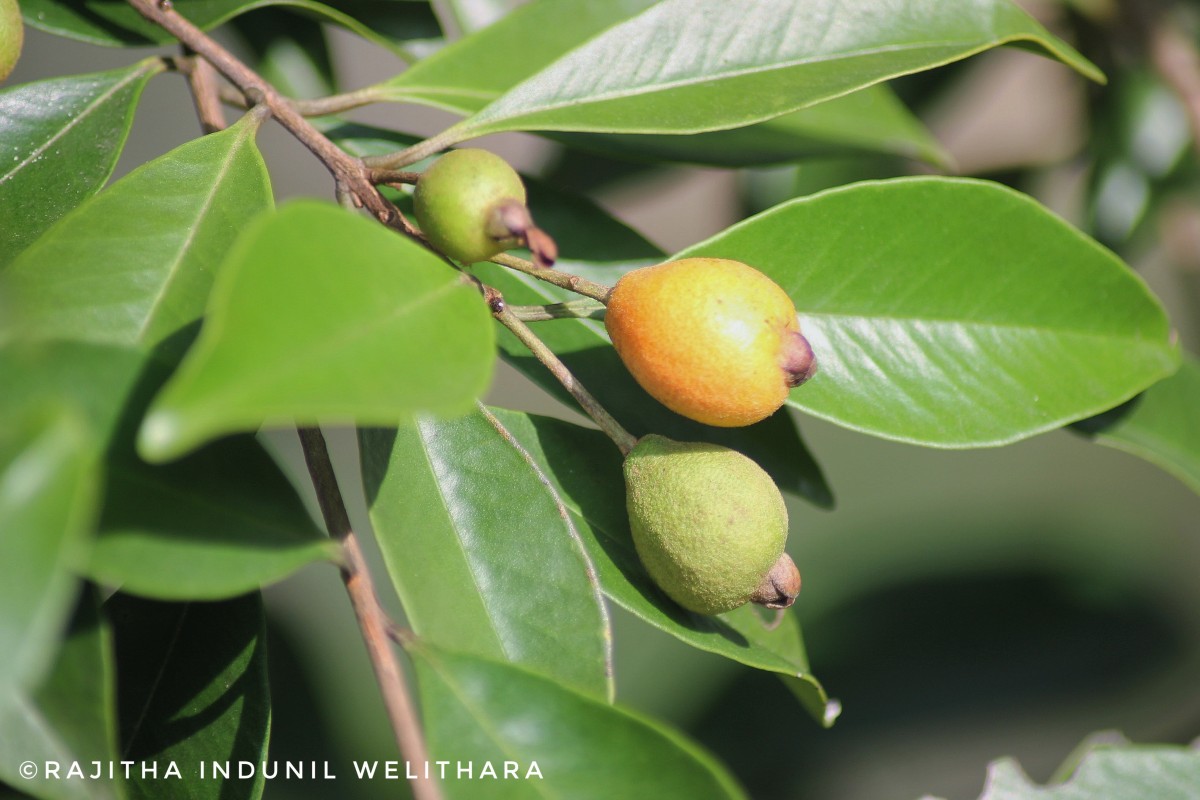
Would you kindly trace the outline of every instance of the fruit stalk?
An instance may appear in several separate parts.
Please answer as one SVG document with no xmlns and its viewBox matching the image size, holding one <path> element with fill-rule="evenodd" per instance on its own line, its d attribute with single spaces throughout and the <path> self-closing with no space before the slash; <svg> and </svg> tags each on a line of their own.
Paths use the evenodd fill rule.
<svg viewBox="0 0 1200 800">
<path fill-rule="evenodd" d="M 516 336 L 551 373 L 617 446 L 623 455 L 627 455 L 636 443 L 635 437 L 625 430 L 599 402 L 575 377 L 566 366 L 506 304 L 499 292 L 488 287 L 485 291 L 485 296 L 495 318 Z"/>
<path fill-rule="evenodd" d="M 606 304 L 613 288 L 560 270 L 540 267 L 530 261 L 508 254 L 500 254 L 490 259 L 493 263 L 530 275 L 548 283 Z"/>
</svg>

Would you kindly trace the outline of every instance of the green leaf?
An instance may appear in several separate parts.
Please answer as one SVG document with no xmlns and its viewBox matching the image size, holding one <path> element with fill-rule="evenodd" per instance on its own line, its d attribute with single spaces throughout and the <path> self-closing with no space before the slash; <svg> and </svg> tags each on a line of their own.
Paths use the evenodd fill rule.
<svg viewBox="0 0 1200 800">
<path fill-rule="evenodd" d="M 427 639 L 453 649 L 526 665 L 563 683 L 602 697 L 612 697 L 611 632 L 594 570 L 579 535 L 548 481 L 487 411 L 450 421 L 421 418 L 414 427 L 398 430 L 368 430 L 360 433 L 360 448 L 371 519 L 387 567 L 414 630 Z"/>
<path fill-rule="evenodd" d="M 148 351 L 202 317 L 214 276 L 244 221 L 272 207 L 272 198 L 265 166 L 253 140 L 262 117 L 249 115 L 227 130 L 194 140 L 144 165 L 74 210 L 25 252 L 0 278 L 0 292 L 13 311 L 0 320 L 0 336 L 45 337 L 127 345 Z"/>
<path fill-rule="evenodd" d="M 738 127 L 775 117 L 902 75 L 940 66 L 1009 42 L 1056 57 L 1088 77 L 1103 80 L 1098 70 L 1008 0 L 970 0 L 948 9 L 940 0 L 753 0 L 734 4 L 721 0 L 666 0 L 605 32 L 519 84 L 484 109 L 438 137 L 439 143 L 450 144 L 489 133 L 516 130 L 587 131 L 617 133 L 692 133 Z"/>
<path fill-rule="evenodd" d="M 28 407 L 22 415 L 5 414 L 0 433 L 0 653 L 0 698 L 38 684 L 49 666 L 75 601 L 78 586 L 73 571 L 86 557 L 88 533 L 95 511 L 97 474 L 94 449 L 85 424 L 66 405 Z"/>
<path fill-rule="evenodd" d="M 1091 800 L 1098 797 L 1107 800 L 1192 800 L 1200 783 L 1200 750 L 1174 746 L 1125 746 L 1099 746 L 1087 753 L 1072 776 L 1065 783 L 1043 786 L 1034 785 L 1016 763 L 1010 759 L 994 762 L 989 769 L 988 781 L 980 800 Z"/>
<path fill-rule="evenodd" d="M 114 628 L 119 680 L 118 692 L 122 753 L 127 760 L 158 763 L 158 779 L 148 778 L 133 770 L 129 787 L 133 798 L 208 800 L 236 800 L 260 797 L 264 782 L 260 768 L 252 779 L 220 778 L 209 769 L 202 778 L 198 771 L 201 764 L 248 761 L 259 766 L 266 756 L 270 718 L 270 704 L 266 665 L 265 625 L 260 595 L 256 593 L 217 603 L 162 603 L 116 594 L 105 606 Z M 182 779 L 163 779 L 170 762 L 177 763 Z"/>
<path fill-rule="evenodd" d="M 625 158 L 690 163 L 727 167 L 741 167 L 780 164 L 803 158 L 863 152 L 876 152 L 923 160 L 938 166 L 949 167 L 952 159 L 926 128 L 887 86 L 875 85 L 838 98 L 755 124 L 737 128 L 684 136 L 621 134 L 560 134 L 553 138 L 572 146 Z"/>
<path fill-rule="evenodd" d="M 1131 453 L 1155 464 L 1178 478 L 1200 494 L 1200 410 L 1200 359 L 1187 353 L 1179 370 L 1173 375 L 1155 384 L 1126 404 L 1094 418 L 1077 423 L 1075 429 L 1088 435 L 1101 444 Z"/>
<path fill-rule="evenodd" d="M 121 780 L 110 781 L 106 773 L 95 779 L 64 779 L 71 764 L 77 761 L 88 775 L 96 771 L 93 762 L 114 763 L 120 758 L 116 741 L 115 682 L 110 628 L 100 615 L 95 591 L 84 594 L 58 651 L 52 670 L 34 693 L 18 692 L 0 698 L 0 779 L 44 800 L 115 800 L 126 796 Z M 31 760 L 38 769 L 35 778 L 23 777 L 18 771 L 20 764 Z M 43 769 L 47 761 L 60 764 L 60 778 L 47 778 Z"/>
<path fill-rule="evenodd" d="M 494 359 L 491 318 L 477 291 L 461 282 L 458 274 L 424 248 L 372 222 L 330 205 L 299 201 L 250 225 L 221 269 L 199 340 L 156 401 L 139 434 L 139 450 L 147 459 L 162 460 L 175 457 L 211 437 L 281 421 L 354 420 L 365 425 L 391 425 L 415 412 L 465 413 L 487 387 Z"/>
<path fill-rule="evenodd" d="M 781 489 L 803 496 L 819 506 L 832 507 L 834 498 L 816 461 L 805 446 L 786 409 L 759 423 L 742 428 L 713 428 L 675 414 L 653 399 L 636 383 L 612 347 L 602 322 L 591 320 L 558 320 L 537 324 L 537 334 L 560 357 L 585 387 L 635 436 L 657 433 L 684 441 L 707 441 L 731 447 L 754 459 L 775 478 Z M 475 265 L 472 270 L 487 284 L 500 289 L 509 303 L 536 304 L 561 301 L 575 296 L 534 278 L 491 265 Z M 499 348 L 508 361 L 574 408 L 574 403 L 529 351 L 504 329 L 498 331 Z M 611 283 L 629 268 L 662 260 L 651 259 L 630 265 L 612 265 L 587 271 L 587 277 Z M 568 271 L 583 272 L 579 263 L 566 262 Z"/>
<path fill-rule="evenodd" d="M 525 669 L 434 648 L 421 641 L 408 646 L 416 667 L 432 759 L 450 759 L 451 766 L 441 787 L 448 798 L 506 797 L 517 798 L 569 797 L 575 800 L 621 797 L 686 798 L 743 798 L 744 794 L 724 768 L 708 754 L 680 734 L 649 719 L 569 689 Z M 471 763 L 481 772 L 489 763 L 497 776 L 503 776 L 506 763 L 516 762 L 517 775 L 528 780 L 455 780 L 454 763 Z"/>
<path fill-rule="evenodd" d="M 695 614 L 675 604 L 650 579 L 637 556 L 628 526 L 621 455 L 614 445 L 599 432 L 549 418 L 496 409 L 495 415 L 549 478 L 568 509 L 596 567 L 604 594 L 648 623 L 693 646 L 755 668 L 779 673 L 811 715 L 828 727 L 841 711 L 837 702 L 828 699 L 820 683 L 811 674 L 794 613 L 788 613 L 783 624 L 771 631 L 755 609 L 748 605 L 716 617 Z"/>
<path fill-rule="evenodd" d="M 449 22 L 459 33 L 466 34 L 484 28 L 495 23 L 522 6 L 522 0 L 440 0 L 435 0 L 432 4 L 443 23 L 443 27 L 447 27 L 445 23 Z"/>
<path fill-rule="evenodd" d="M 461 113 L 474 113 L 503 93 L 589 38 L 653 4 L 653 0 L 540 0 L 521 7 L 500 21 L 446 47 L 378 86 L 384 97 L 397 102 L 417 102 Z M 530 32 L 536 32 L 537 46 L 530 47 Z"/>
<path fill-rule="evenodd" d="M 19 419 L 26 409 L 64 406 L 78 411 L 89 435 L 89 444 L 98 452 L 110 445 L 128 397 L 132 391 L 144 366 L 144 355 L 126 348 L 77 342 L 23 341 L 0 346 L 0 385 L 6 388 L 0 395 L 0 418 Z"/>
<path fill-rule="evenodd" d="M 944 165 L 948 157 L 928 132 L 886 87 L 875 87 L 773 120 L 734 131 L 683 137 L 670 136 L 566 135 L 553 137 L 573 146 L 628 157 L 730 166 L 741 166 L 779 163 L 807 156 L 863 150 L 878 151 L 920 158 Z M 476 113 L 520 82 L 595 35 L 652 5 L 646 0 L 624 0 L 618 3 L 596 3 L 585 0 L 543 0 L 519 8 L 496 24 L 449 47 L 376 87 L 386 100 L 427 104 L 463 114 Z M 538 48 L 532 49 L 522 46 L 527 30 L 539 30 Z"/>
<path fill-rule="evenodd" d="M 1025 196 L 996 184 L 968 180 L 918 178 L 864 183 L 789 202 L 747 220 L 680 255 L 737 258 L 765 272 L 791 294 L 819 364 L 818 376 L 791 393 L 790 404 L 844 426 L 887 438 L 935 447 L 968 447 L 1006 444 L 1090 416 L 1124 401 L 1175 370 L 1178 359 L 1164 311 L 1142 281 L 1113 254 Z"/>
<path fill-rule="evenodd" d="M 70 560 L 70 567 L 131 592 L 167 598 L 211 598 L 243 593 L 286 576 L 305 563 L 334 558 L 337 549 L 313 523 L 292 486 L 251 436 L 227 437 L 171 465 L 148 465 L 134 453 L 134 436 L 149 401 L 170 374 L 170 367 L 129 349 L 72 342 L 40 342 L 0 348 L 0 385 L 15 388 L 0 394 L 0 419 L 20 419 L 19 409 L 66 406 L 80 409 L 91 453 L 103 453 L 105 478 L 97 536 Z M 41 580 L 35 570 L 16 558 L 3 563 L 19 566 L 20 579 L 8 582 L 17 591 L 26 579 Z M 58 513 L 66 513 L 67 506 L 58 504 Z"/>
<path fill-rule="evenodd" d="M 165 69 L 160 59 L 150 58 L 128 67 L 94 74 L 52 79 L 7 88 L 0 93 L 0 140 L 6 142 L 4 167 L 0 167 L 0 212 L 0 269 L 11 262 L 13 258 L 70 209 L 102 187 L 113 169 L 127 137 L 141 92 L 150 78 Z"/>
<path fill-rule="evenodd" d="M 173 7 L 194 24 L 204 30 L 210 30 L 239 15 L 260 8 L 275 6 L 287 7 L 339 25 L 376 44 L 401 53 L 397 40 L 401 38 L 422 38 L 436 34 L 436 21 L 426 3 L 403 0 L 334 0 L 324 3 L 313 0 L 174 0 Z M 123 0 L 25 0 L 21 5 L 25 20 L 31 26 L 61 36 L 104 46 L 125 46 L 169 43 L 175 41 L 169 33 L 145 19 Z"/>
</svg>

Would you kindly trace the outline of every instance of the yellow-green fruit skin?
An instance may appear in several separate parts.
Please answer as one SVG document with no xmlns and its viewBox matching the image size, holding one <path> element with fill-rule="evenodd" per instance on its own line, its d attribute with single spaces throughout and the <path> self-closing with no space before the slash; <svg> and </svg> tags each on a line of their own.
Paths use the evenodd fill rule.
<svg viewBox="0 0 1200 800">
<path fill-rule="evenodd" d="M 641 438 L 624 461 L 627 507 L 635 548 L 648 573 L 662 590 L 683 607 L 706 616 L 723 613 L 746 603 L 783 552 L 788 530 L 788 518 L 783 498 L 770 476 L 749 458 L 733 450 L 714 444 L 675 441 L 655 434 Z"/>
<path fill-rule="evenodd" d="M 420 176 L 414 194 L 414 212 L 422 231 L 436 248 L 457 261 L 468 264 L 485 261 L 519 244 L 517 238 L 497 239 L 488 233 L 490 219 L 496 207 L 501 201 L 513 199 L 524 205 L 526 198 L 525 189 L 520 177 L 505 160 L 488 151 L 479 149 L 458 149 L 443 155 Z"/>
<path fill-rule="evenodd" d="M 632 375 L 649 394 L 675 412 L 712 426 L 731 427 L 748 425 L 766 418 L 784 403 L 791 388 L 784 367 L 789 337 L 799 336 L 799 323 L 793 302 L 786 292 L 762 272 L 738 261 L 713 258 L 689 258 L 633 271 L 620 278 L 608 300 L 605 323 L 615 348 Z"/>
<path fill-rule="evenodd" d="M 0 81 L 7 79 L 17 62 L 22 49 L 24 28 L 20 10 L 16 0 L 0 0 Z"/>
</svg>

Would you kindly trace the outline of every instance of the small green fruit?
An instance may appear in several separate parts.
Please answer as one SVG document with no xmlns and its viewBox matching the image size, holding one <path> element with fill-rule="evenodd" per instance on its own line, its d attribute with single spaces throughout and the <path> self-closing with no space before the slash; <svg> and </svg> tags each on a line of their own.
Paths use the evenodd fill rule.
<svg viewBox="0 0 1200 800">
<path fill-rule="evenodd" d="M 481 149 L 461 149 L 452 151 L 441 157 L 419 177 L 414 194 L 414 211 L 422 231 L 434 247 L 455 260 L 467 264 L 485 261 L 500 253 L 525 243 L 529 244 L 537 260 L 548 265 L 554 261 L 553 242 L 534 226 L 525 205 L 526 192 L 519 175 L 499 156 Z"/>
<path fill-rule="evenodd" d="M 788 518 L 783 498 L 769 475 L 749 458 L 729 448 L 707 443 L 679 442 L 655 434 L 641 438 L 625 459 L 627 506 L 636 552 L 652 578 L 670 597 L 684 607 L 702 614 L 721 614 L 752 600 L 772 608 L 787 608 L 799 587 L 799 573 L 783 551 L 788 530 Z"/>
<path fill-rule="evenodd" d="M 17 62 L 20 55 L 23 43 L 23 22 L 17 0 L 0 0 L 0 81 L 6 80 Z"/>
</svg>

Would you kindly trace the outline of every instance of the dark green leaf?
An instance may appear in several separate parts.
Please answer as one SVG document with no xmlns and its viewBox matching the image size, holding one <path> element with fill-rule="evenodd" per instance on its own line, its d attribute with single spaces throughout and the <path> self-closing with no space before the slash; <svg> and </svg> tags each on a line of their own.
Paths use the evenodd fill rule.
<svg viewBox="0 0 1200 800">
<path fill-rule="evenodd" d="M 303 564 L 335 556 L 335 546 L 316 528 L 293 488 L 251 436 L 232 437 L 215 443 L 175 463 L 162 466 L 148 465 L 134 453 L 134 436 L 148 402 L 169 375 L 169 367 L 126 348 L 69 342 L 50 342 L 0 348 L 0 385 L 16 389 L 0 394 L 0 419 L 19 419 L 19 408 L 65 405 L 82 410 L 93 454 L 104 451 L 106 479 L 97 539 L 69 563 L 73 569 L 84 569 L 99 581 L 123 586 L 127 591 L 169 598 L 207 598 L 242 593 L 282 578 Z M 4 563 L 20 566 L 21 579 L 8 582 L 15 590 L 37 574 L 15 558 Z M 67 513 L 67 507 L 59 504 L 57 513 Z"/>
<path fill-rule="evenodd" d="M 1175 370 L 1178 359 L 1164 311 L 1142 281 L 1111 253 L 1026 197 L 996 184 L 968 180 L 917 178 L 859 184 L 786 203 L 743 222 L 682 254 L 734 258 L 756 266 L 791 294 L 819 363 L 818 376 L 792 392 L 789 403 L 838 424 L 887 438 L 939 447 L 968 447 L 1006 444 L 1092 415 L 1124 401 Z"/>
<path fill-rule="evenodd" d="M 0 324 L 0 336 L 45 337 L 127 345 L 149 351 L 202 316 L 214 275 L 245 221 L 270 208 L 272 200 L 266 169 L 253 140 L 262 117 L 247 115 L 238 125 L 188 143 L 139 168 L 66 216 L 0 275 L 0 293 L 14 310 Z"/>
<path fill-rule="evenodd" d="M 67 405 L 28 407 L 19 415 L 5 413 L 0 431 L 0 653 L 0 698 L 38 684 L 53 658 L 78 590 L 73 571 L 86 557 L 89 530 L 93 522 L 98 478 L 94 446 L 85 422 Z"/>
<path fill-rule="evenodd" d="M 211 772 L 211 763 L 247 761 L 260 765 L 266 756 L 270 715 L 263 614 L 260 596 L 256 593 L 218 603 L 161 603 L 117 594 L 104 605 L 113 625 L 117 653 L 119 714 L 123 757 L 128 760 L 157 763 L 159 779 L 147 778 L 135 770 L 130 785 L 132 798 L 207 800 L 237 800 L 260 797 L 264 782 L 260 768 L 251 779 L 221 778 Z M 162 779 L 171 761 L 178 765 L 182 780 Z M 203 777 L 198 773 L 201 763 L 209 766 Z"/>
<path fill-rule="evenodd" d="M 415 412 L 464 413 L 487 387 L 494 359 L 491 317 L 476 290 L 461 282 L 457 273 L 420 246 L 374 223 L 330 205 L 299 201 L 250 225 L 221 269 L 199 340 L 152 408 L 139 435 L 142 455 L 159 461 L 175 457 L 209 438 L 239 430 L 254 430 L 265 423 L 293 420 L 310 425 L 324 419 L 354 420 L 366 425 L 391 425 Z"/>
<path fill-rule="evenodd" d="M 1174 746 L 1125 746 L 1098 746 L 1086 754 L 1073 775 L 1065 783 L 1042 786 L 1034 785 L 1014 761 L 1007 759 L 993 763 L 989 769 L 987 784 L 980 800 L 1129 800 L 1193 800 L 1200 785 L 1200 750 Z"/>
<path fill-rule="evenodd" d="M 45 800 L 115 800 L 126 796 L 121 780 L 108 780 L 107 765 L 120 759 L 116 739 L 115 678 L 109 627 L 97 612 L 98 600 L 93 590 L 84 595 L 58 652 L 52 669 L 34 693 L 19 692 L 0 698 L 0 779 Z M 100 777 L 85 780 L 64 779 L 71 764 L 78 762 L 87 775 L 95 774 L 94 761 L 106 765 Z M 18 773 L 19 765 L 31 760 L 37 768 L 37 776 L 33 779 Z M 60 764 L 60 778 L 47 778 L 44 769 L 47 761 Z"/>
<path fill-rule="evenodd" d="M 409 646 L 417 671 L 432 758 L 471 763 L 480 772 L 489 764 L 500 779 L 458 780 L 450 769 L 441 787 L 448 798 L 526 798 L 567 797 L 577 800 L 622 797 L 685 798 L 689 800 L 745 797 L 730 775 L 712 757 L 678 733 L 651 720 L 577 692 L 521 668 L 437 649 L 424 642 Z M 503 780 L 505 764 L 515 762 L 518 777 L 528 780 Z"/>
<path fill-rule="evenodd" d="M 627 429 L 636 436 L 654 432 L 684 441 L 708 441 L 731 447 L 754 459 L 775 478 L 782 489 L 803 496 L 821 507 L 833 506 L 833 497 L 820 469 L 802 441 L 786 409 L 757 424 L 743 428 L 713 428 L 674 414 L 648 395 L 633 379 L 611 346 L 602 322 L 590 320 L 557 320 L 538 324 L 536 331 L 580 380 Z M 494 265 L 477 265 L 472 269 L 487 283 L 500 289 L 509 303 L 534 304 L 562 301 L 571 295 L 536 279 L 514 273 Z M 507 360 L 568 403 L 573 403 L 539 362 L 510 334 L 502 329 L 497 333 L 500 347 Z M 621 265 L 588 270 L 588 277 L 611 283 L 630 267 Z M 568 262 L 567 269 L 582 272 L 581 265 Z M 633 267 L 662 260 L 646 259 Z"/>
<path fill-rule="evenodd" d="M 426 3 L 407 0 L 334 0 L 324 3 L 313 0 L 174 0 L 173 7 L 201 29 L 209 30 L 241 14 L 263 7 L 284 6 L 337 24 L 376 44 L 398 51 L 397 41 L 402 38 L 424 38 L 436 34 L 436 21 Z M 21 4 L 26 22 L 31 26 L 62 36 L 101 45 L 116 46 L 163 44 L 174 41 L 170 34 L 145 19 L 123 0 L 25 0 Z"/>
<path fill-rule="evenodd" d="M 390 574 L 414 630 L 427 639 L 449 648 L 526 665 L 575 688 L 611 699 L 611 633 L 595 573 L 579 535 L 549 483 L 488 412 L 484 411 L 451 422 L 422 418 L 410 429 L 364 431 L 360 436 L 363 471 L 373 525 Z"/>
<path fill-rule="evenodd" d="M 756 668 L 779 673 L 812 716 L 828 727 L 841 710 L 837 702 L 829 700 L 819 682 L 811 675 L 799 630 L 791 612 L 780 626 L 771 631 L 755 609 L 748 605 L 716 617 L 693 614 L 674 603 L 652 582 L 639 561 L 629 532 L 621 454 L 602 433 L 545 417 L 496 410 L 496 415 L 549 478 L 570 512 L 597 569 L 603 591 L 610 598 L 645 621 L 691 645 Z"/>
<path fill-rule="evenodd" d="M 570 145 L 620 157 L 731 167 L 740 167 L 778 164 L 814 156 L 827 156 L 861 152 L 876 152 L 923 160 L 945 168 L 951 163 L 950 157 L 924 126 L 885 85 L 875 85 L 844 96 L 749 126 L 684 136 L 619 134 L 562 134 L 553 137 Z"/>
<path fill-rule="evenodd" d="M 625 133 L 691 133 L 737 127 L 776 117 L 902 75 L 936 67 L 1003 44 L 1014 43 L 1060 59 L 1089 78 L 1103 79 L 1097 69 L 1008 0 L 974 0 L 948 7 L 939 0 L 757 0 L 729 4 L 726 0 L 668 0 L 606 31 L 519 84 L 478 113 L 439 136 L 439 142 L 450 144 L 489 133 L 513 130 L 544 130 Z"/>
<path fill-rule="evenodd" d="M 312 98 L 333 94 L 338 90 L 326 29 L 318 19 L 297 14 L 285 8 L 264 8 L 232 19 L 230 25 L 253 55 L 251 62 L 262 77 L 286 96 L 298 98 Z"/>
<path fill-rule="evenodd" d="M 0 92 L 0 140 L 6 141 L 4 171 L 0 176 L 0 262 L 1 269 L 72 207 L 101 188 L 111 173 L 127 137 L 140 95 L 149 78 L 165 69 L 159 58 L 143 60 L 131 67 L 87 75 L 51 79 L 12 87 Z"/>
<path fill-rule="evenodd" d="M 1188 354 L 1176 374 L 1155 384 L 1126 404 L 1094 418 L 1078 423 L 1076 429 L 1094 437 L 1099 443 L 1134 454 L 1155 464 L 1177 477 L 1196 491 L 1200 493 L 1200 360 Z"/>
</svg>

